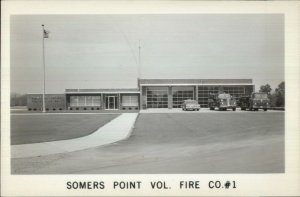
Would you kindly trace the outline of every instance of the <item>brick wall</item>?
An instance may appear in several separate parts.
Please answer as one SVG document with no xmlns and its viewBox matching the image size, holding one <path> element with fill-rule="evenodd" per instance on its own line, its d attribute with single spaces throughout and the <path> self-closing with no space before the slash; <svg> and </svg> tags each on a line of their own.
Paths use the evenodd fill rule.
<svg viewBox="0 0 300 197">
<path fill-rule="evenodd" d="M 45 104 L 46 110 L 54 111 L 55 110 L 65 110 L 66 108 L 66 98 L 64 94 L 46 94 L 45 97 Z M 43 110 L 42 109 L 42 94 L 28 94 L 27 97 L 27 106 L 28 110 L 39 111 Z"/>
</svg>

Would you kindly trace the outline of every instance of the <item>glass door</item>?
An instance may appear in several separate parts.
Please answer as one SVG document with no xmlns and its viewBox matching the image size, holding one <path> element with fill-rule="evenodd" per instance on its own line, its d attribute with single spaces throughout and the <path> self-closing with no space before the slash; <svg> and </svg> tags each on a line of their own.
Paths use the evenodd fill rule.
<svg viewBox="0 0 300 197">
<path fill-rule="evenodd" d="M 115 97 L 114 96 L 110 96 L 108 97 L 109 101 L 109 109 L 115 109 Z"/>
<path fill-rule="evenodd" d="M 106 109 L 112 110 L 116 109 L 117 105 L 116 107 L 116 97 L 114 96 L 107 96 L 106 99 Z"/>
<path fill-rule="evenodd" d="M 119 105 L 118 107 L 119 101 L 119 96 L 116 94 L 108 94 L 110 95 L 105 95 L 104 97 L 105 105 L 105 109 L 108 110 L 115 110 L 119 109 Z"/>
</svg>

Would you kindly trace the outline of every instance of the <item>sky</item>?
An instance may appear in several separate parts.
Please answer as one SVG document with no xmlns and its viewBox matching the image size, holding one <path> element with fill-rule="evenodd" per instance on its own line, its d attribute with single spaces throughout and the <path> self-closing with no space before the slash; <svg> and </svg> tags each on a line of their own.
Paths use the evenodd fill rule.
<svg viewBox="0 0 300 197">
<path fill-rule="evenodd" d="M 69 88 L 84 88 L 88 89 L 99 88 L 137 88 L 137 78 L 158 79 L 206 79 L 241 78 L 252 79 L 256 89 L 265 84 L 270 84 L 273 90 L 284 80 L 284 18 L 282 14 L 182 14 L 136 15 L 15 15 L 11 17 L 11 32 L 10 36 L 11 58 L 11 92 L 24 93 L 42 93 L 43 87 L 42 30 L 42 23 L 50 31 L 49 38 L 45 39 L 46 89 L 46 93 L 62 93 Z M 141 46 L 140 60 L 139 64 L 139 45 Z"/>
</svg>

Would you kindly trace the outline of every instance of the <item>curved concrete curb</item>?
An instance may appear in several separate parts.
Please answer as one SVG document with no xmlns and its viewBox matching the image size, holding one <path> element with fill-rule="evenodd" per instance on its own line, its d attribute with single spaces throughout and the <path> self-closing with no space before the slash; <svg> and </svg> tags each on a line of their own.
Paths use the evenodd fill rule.
<svg viewBox="0 0 300 197">
<path fill-rule="evenodd" d="M 138 113 L 124 113 L 119 116 L 100 128 L 96 131 L 90 135 L 78 138 L 67 140 L 56 141 L 40 143 L 29 144 L 15 145 L 11 146 L 11 157 L 13 158 L 34 157 L 38 156 L 54 154 L 70 152 L 91 148 L 112 143 L 128 138 L 130 134 L 136 120 Z"/>
</svg>

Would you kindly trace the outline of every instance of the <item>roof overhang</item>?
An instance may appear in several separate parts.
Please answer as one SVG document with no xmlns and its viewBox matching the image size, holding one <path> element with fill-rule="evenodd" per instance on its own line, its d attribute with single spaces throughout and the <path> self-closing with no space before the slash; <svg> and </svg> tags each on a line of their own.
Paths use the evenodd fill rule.
<svg viewBox="0 0 300 197">
<path fill-rule="evenodd" d="M 251 85 L 251 86 L 254 84 L 250 83 L 222 83 L 224 84 L 218 83 L 210 83 L 212 84 L 207 83 L 203 84 L 204 83 L 200 84 L 188 84 L 184 83 L 186 84 L 140 84 L 140 86 L 240 86 Z"/>
<path fill-rule="evenodd" d="M 141 92 L 139 91 L 134 91 L 136 92 L 128 91 L 129 92 L 125 91 L 121 91 L 119 92 L 65 92 L 65 94 L 138 94 Z"/>
</svg>

